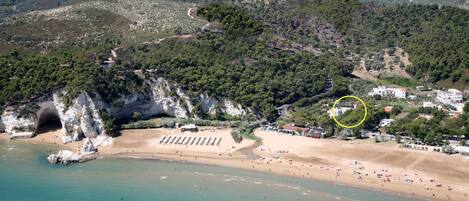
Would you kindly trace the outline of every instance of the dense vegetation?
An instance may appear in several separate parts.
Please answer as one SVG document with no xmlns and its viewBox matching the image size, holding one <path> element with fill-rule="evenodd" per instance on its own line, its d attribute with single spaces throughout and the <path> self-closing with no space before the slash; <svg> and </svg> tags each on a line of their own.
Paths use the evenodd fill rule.
<svg viewBox="0 0 469 201">
<path fill-rule="evenodd" d="M 80 51 L 72 50 L 64 50 L 46 55 L 30 53 L 21 53 L 17 51 L 10 52 L 12 53 L 0 55 L 0 87 L 1 91 L 0 96 L 0 105 L 14 105 L 18 103 L 24 102 L 58 89 L 67 87 L 70 94 L 74 94 L 82 90 L 92 90 L 93 86 L 93 81 L 91 78 L 98 73 L 99 68 L 87 57 L 86 51 L 80 49 Z"/>
<path fill-rule="evenodd" d="M 409 53 L 412 64 L 409 71 L 418 78 L 426 78 L 427 75 L 429 81 L 437 81 L 451 77 L 459 79 L 463 69 L 469 69 L 469 11 L 451 7 L 446 7 L 414 5 L 401 5 L 395 6 L 369 7 L 370 11 L 365 12 L 363 11 L 358 15 L 357 20 L 351 32 L 352 45 L 359 46 L 372 46 L 381 47 L 386 46 L 390 47 L 395 46 L 400 46 Z"/>
<path fill-rule="evenodd" d="M 212 21 L 219 21 L 224 33 L 201 33 L 191 40 L 185 41 L 175 39 L 166 41 L 157 45 L 137 45 L 128 47 L 123 56 L 110 70 L 104 70 L 97 64 L 107 56 L 102 52 L 108 52 L 116 42 L 112 40 L 92 48 L 72 48 L 68 50 L 53 51 L 46 54 L 26 53 L 14 51 L 0 56 L 1 66 L 0 85 L 2 90 L 1 105 L 30 100 L 32 98 L 66 86 L 72 95 L 81 90 L 100 93 L 103 98 L 111 103 L 122 94 L 133 93 L 145 90 L 143 82 L 132 71 L 142 69 L 155 69 L 158 74 L 177 83 L 181 87 L 191 93 L 207 92 L 211 95 L 233 99 L 270 120 L 276 117 L 276 106 L 293 102 L 325 92 L 325 78 L 339 78 L 349 72 L 351 67 L 343 63 L 331 54 L 314 55 L 306 53 L 295 53 L 277 49 L 270 44 L 272 36 L 268 27 L 241 8 L 222 4 L 223 5 L 211 5 L 200 9 L 200 15 Z M 336 85 L 343 86 L 338 79 Z"/>
<path fill-rule="evenodd" d="M 275 107 L 287 103 L 292 103 L 306 97 L 310 97 L 325 92 L 325 78 L 343 76 L 351 69 L 330 54 L 317 56 L 305 53 L 294 53 L 269 47 L 271 35 L 268 31 L 264 31 L 263 24 L 255 20 L 245 11 L 237 7 L 222 5 L 213 5 L 200 9 L 201 15 L 212 21 L 216 20 L 221 23 L 224 34 L 216 33 L 207 33 L 199 36 L 195 39 L 190 41 L 173 40 L 166 43 L 159 44 L 157 48 L 150 46 L 143 46 L 132 49 L 127 56 L 126 61 L 134 61 L 134 66 L 140 66 L 144 68 L 155 68 L 159 74 L 176 82 L 184 89 L 190 92 L 207 92 L 218 97 L 227 97 L 236 101 L 260 114 L 270 120 L 275 119 L 276 111 Z"/>
<path fill-rule="evenodd" d="M 466 104 L 464 108 L 465 113 L 458 118 L 452 118 L 442 111 L 436 108 L 419 108 L 411 112 L 410 114 L 394 123 L 386 130 L 389 132 L 396 135 L 404 135 L 414 137 L 423 141 L 424 143 L 432 145 L 443 145 L 447 139 L 454 138 L 454 136 L 461 136 L 469 133 L 469 104 Z"/>
<path fill-rule="evenodd" d="M 434 82 L 449 78 L 453 80 L 468 80 L 469 54 L 469 11 L 448 7 L 413 5 L 385 5 L 369 3 L 363 4 L 356 0 L 311 0 L 299 1 L 277 1 L 267 4 L 252 4 L 240 6 L 229 4 L 209 4 L 198 9 L 198 15 L 219 26 L 220 32 L 201 32 L 185 39 L 170 39 L 158 44 L 126 44 L 124 54 L 110 70 L 101 69 L 98 64 L 108 56 L 109 50 L 122 44 L 119 34 L 111 35 L 112 39 L 89 44 L 76 44 L 71 48 L 50 50 L 45 54 L 29 51 L 12 51 L 0 55 L 0 105 L 13 104 L 30 100 L 35 97 L 66 87 L 72 96 L 80 91 L 97 92 L 110 103 L 123 94 L 146 91 L 144 82 L 134 74 L 134 70 L 153 69 L 160 75 L 172 81 L 192 95 L 206 92 L 213 96 L 230 98 L 269 120 L 274 120 L 277 114 L 276 107 L 285 104 L 295 103 L 295 106 L 309 106 L 324 98 L 347 94 L 348 75 L 354 62 L 348 58 L 389 47 L 399 46 L 409 53 L 412 64 L 408 70 L 417 77 Z M 325 84 L 330 77 L 334 83 L 331 91 Z M 370 127 L 376 124 L 375 119 L 368 119 Z M 387 80 L 393 82 L 407 83 L 407 80 Z M 3 30 L 4 37 L 11 36 L 10 32 Z M 26 42 L 36 38 L 21 38 Z M 383 115 L 376 110 L 377 117 Z M 115 121 L 109 116 L 109 122 Z M 11 38 L 3 41 L 16 40 Z"/>
<path fill-rule="evenodd" d="M 398 4 L 387 5 L 371 3 L 361 3 L 357 0 L 338 0 L 334 1 L 322 0 L 307 0 L 305 1 L 289 1 L 288 5 L 265 5 L 255 9 L 261 18 L 270 19 L 269 23 L 275 24 L 278 31 L 284 32 L 288 31 L 287 35 L 298 34 L 292 38 L 297 39 L 303 36 L 314 40 L 305 41 L 318 48 L 328 48 L 344 56 L 364 55 L 370 52 L 377 51 L 390 47 L 400 47 L 409 53 L 411 65 L 407 70 L 417 78 L 433 82 L 451 78 L 452 82 L 461 79 L 465 82 L 469 82 L 469 74 L 463 70 L 469 68 L 469 11 L 453 7 L 432 5 Z M 317 43 L 318 40 L 324 42 L 331 42 L 343 45 L 338 48 L 332 46 L 326 47 Z M 330 23 L 334 25 L 332 29 L 323 23 Z"/>
</svg>

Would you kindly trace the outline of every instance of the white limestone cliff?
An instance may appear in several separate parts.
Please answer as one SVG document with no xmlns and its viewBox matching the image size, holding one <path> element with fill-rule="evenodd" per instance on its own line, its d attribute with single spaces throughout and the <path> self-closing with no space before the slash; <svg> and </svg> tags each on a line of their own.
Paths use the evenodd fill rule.
<svg viewBox="0 0 469 201">
<path fill-rule="evenodd" d="M 88 137 L 93 138 L 99 135 L 105 135 L 104 125 L 100 115 L 99 116 L 99 111 L 94 102 L 87 93 L 83 92 L 75 98 L 70 106 L 66 106 L 59 92 L 53 95 L 53 102 L 58 112 L 62 125 L 62 130 L 63 134 L 62 139 L 63 143 L 66 143 L 79 140 L 84 137 Z"/>
<path fill-rule="evenodd" d="M 219 101 L 219 100 L 206 94 L 202 94 L 196 97 L 190 97 L 181 89 L 170 83 L 163 78 L 159 77 L 160 78 L 149 78 L 145 80 L 151 90 L 147 94 L 141 93 L 123 96 L 115 100 L 115 101 L 123 104 L 119 107 L 115 107 L 110 104 L 106 103 L 97 95 L 96 103 L 100 108 L 104 108 L 111 114 L 119 118 L 128 118 L 132 116 L 132 113 L 137 112 L 141 114 L 145 118 L 160 115 L 165 115 L 180 118 L 194 117 L 198 118 L 194 112 L 194 106 L 192 102 L 195 100 L 200 102 L 202 112 L 209 114 L 222 113 L 226 113 L 233 116 L 241 116 L 246 114 L 245 110 L 240 105 L 228 100 Z"/>
<path fill-rule="evenodd" d="M 93 94 L 93 99 L 87 92 L 82 92 L 67 104 L 64 98 L 67 94 L 63 90 L 56 92 L 50 97 L 46 97 L 36 104 L 41 108 L 36 113 L 36 117 L 25 118 L 25 117 L 18 118 L 17 112 L 12 109 L 5 110 L 0 119 L 0 131 L 3 129 L 13 137 L 32 137 L 40 126 L 52 116 L 58 117 L 62 125 L 62 142 L 66 143 L 88 138 L 94 142 L 99 137 L 99 143 L 93 146 L 98 146 L 105 143 L 110 139 L 106 134 L 103 121 L 99 111 L 104 110 L 109 114 L 117 118 L 131 118 L 134 112 L 138 112 L 145 118 L 161 115 L 173 116 L 179 118 L 198 117 L 195 115 L 193 102 L 200 102 L 202 112 L 209 114 L 227 114 L 233 116 L 239 116 L 246 115 L 246 111 L 241 106 L 241 105 L 229 100 L 216 98 L 205 94 L 193 97 L 188 96 L 182 89 L 170 83 L 163 78 L 159 77 L 144 78 L 145 75 L 141 74 L 149 90 L 144 90 L 145 92 L 124 95 L 114 100 L 120 104 L 106 103 L 99 94 Z"/>
<path fill-rule="evenodd" d="M 9 133 L 11 138 L 31 137 L 35 134 L 34 133 L 36 126 L 36 121 L 33 116 L 29 117 L 20 117 L 18 113 L 12 108 L 9 108 L 5 110 L 1 116 L 1 123 L 3 124 L 5 132 Z"/>
<path fill-rule="evenodd" d="M 246 115 L 246 111 L 243 109 L 241 105 L 227 99 L 225 99 L 219 100 L 206 94 L 202 94 L 198 97 L 201 103 L 201 108 L 203 112 L 212 115 L 219 113 L 227 114 L 231 116 L 238 117 L 245 115 Z"/>
<path fill-rule="evenodd" d="M 232 116 L 236 116 L 237 117 L 241 116 L 246 115 L 246 111 L 244 110 L 240 104 L 232 102 L 233 101 L 227 100 L 225 99 L 223 102 L 224 108 L 223 112 Z"/>
</svg>

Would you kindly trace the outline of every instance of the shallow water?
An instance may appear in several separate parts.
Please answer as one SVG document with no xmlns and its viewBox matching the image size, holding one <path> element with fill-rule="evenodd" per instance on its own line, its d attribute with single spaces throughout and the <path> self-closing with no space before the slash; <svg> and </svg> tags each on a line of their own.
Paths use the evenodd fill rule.
<svg viewBox="0 0 469 201">
<path fill-rule="evenodd" d="M 46 153 L 56 151 L 56 148 L 39 145 L 0 142 L 0 201 L 114 201 L 130 200 L 135 201 L 279 201 L 293 201 L 297 200 L 320 201 L 336 200 L 355 201 L 402 201 L 413 200 L 389 194 L 323 183 L 242 170 L 212 166 L 137 159 L 103 159 L 64 167 L 50 165 L 45 161 Z"/>
</svg>

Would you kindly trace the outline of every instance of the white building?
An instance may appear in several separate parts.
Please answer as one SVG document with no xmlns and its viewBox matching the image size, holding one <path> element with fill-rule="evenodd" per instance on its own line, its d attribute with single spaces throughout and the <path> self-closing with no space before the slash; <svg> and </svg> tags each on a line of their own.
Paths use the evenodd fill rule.
<svg viewBox="0 0 469 201">
<path fill-rule="evenodd" d="M 368 95 L 372 96 L 376 95 L 383 96 L 392 96 L 396 98 L 406 98 L 407 94 L 406 90 L 403 88 L 388 88 L 384 86 L 380 86 L 376 88 L 373 88 L 371 92 L 368 93 Z"/>
<path fill-rule="evenodd" d="M 379 124 L 380 127 L 385 127 L 390 125 L 390 124 L 396 120 L 392 119 L 382 119 Z"/>
<path fill-rule="evenodd" d="M 456 89 L 448 89 L 450 90 L 446 91 L 437 90 L 437 101 L 443 103 L 443 104 L 447 104 L 462 103 L 463 101 L 463 93 L 460 91 Z"/>
<path fill-rule="evenodd" d="M 334 111 L 331 110 L 333 109 L 329 109 L 328 112 L 330 117 L 334 116 L 336 117 L 343 114 L 349 110 L 354 109 L 354 107 L 338 107 L 334 108 Z"/>
</svg>

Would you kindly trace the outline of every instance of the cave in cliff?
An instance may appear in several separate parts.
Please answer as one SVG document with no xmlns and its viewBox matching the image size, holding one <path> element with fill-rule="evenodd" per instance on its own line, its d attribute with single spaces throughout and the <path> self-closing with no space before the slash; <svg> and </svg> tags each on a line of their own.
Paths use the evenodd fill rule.
<svg viewBox="0 0 469 201">
<path fill-rule="evenodd" d="M 51 105 L 47 104 L 49 105 L 43 105 L 37 114 L 37 123 L 36 134 L 39 134 L 57 130 L 62 128 L 62 125 L 57 111 L 56 108 Z"/>
</svg>

